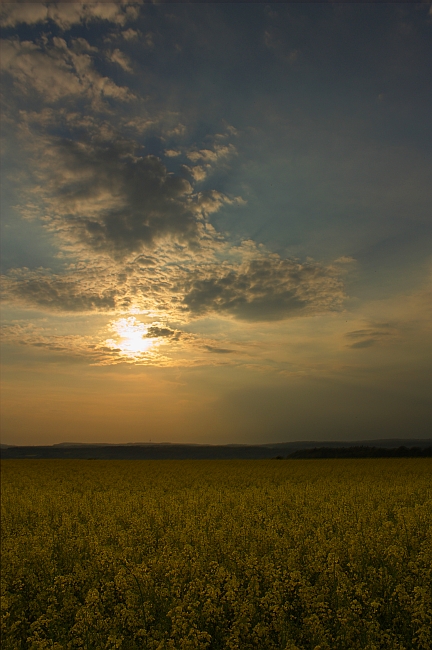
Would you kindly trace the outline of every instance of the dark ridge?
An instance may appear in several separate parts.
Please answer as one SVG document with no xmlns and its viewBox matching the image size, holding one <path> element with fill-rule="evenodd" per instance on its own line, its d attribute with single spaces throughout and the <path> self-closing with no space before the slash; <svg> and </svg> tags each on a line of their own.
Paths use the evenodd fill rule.
<svg viewBox="0 0 432 650">
<path fill-rule="evenodd" d="M 359 443 L 312 442 L 308 441 L 262 445 L 216 445 L 151 443 L 143 444 L 136 443 L 120 445 L 116 444 L 105 444 L 65 443 L 49 446 L 12 446 L 2 447 L 0 453 L 2 459 L 74 459 L 139 460 L 234 459 L 272 459 L 277 455 L 281 458 L 292 458 L 379 457 L 430 456 L 431 440 L 402 440 L 395 451 L 396 445 L 371 445 L 366 441 Z"/>
<path fill-rule="evenodd" d="M 80 445 L 68 447 L 64 446 L 31 446 L 10 447 L 1 450 L 1 459 L 83 459 L 128 460 L 158 460 L 215 459 L 271 459 L 275 454 L 275 449 L 270 447 L 252 446 L 220 446 L 164 444 L 151 444 L 147 445 Z"/>
<path fill-rule="evenodd" d="M 285 457 L 288 459 L 308 459 L 353 458 L 405 458 L 412 457 L 416 458 L 423 457 L 432 457 L 432 447 L 410 447 L 402 446 L 395 448 L 386 448 L 360 446 L 356 447 L 342 447 L 336 448 L 322 447 L 318 447 L 311 449 L 305 449 L 297 450 Z M 284 458 L 279 455 L 279 459 Z"/>
</svg>

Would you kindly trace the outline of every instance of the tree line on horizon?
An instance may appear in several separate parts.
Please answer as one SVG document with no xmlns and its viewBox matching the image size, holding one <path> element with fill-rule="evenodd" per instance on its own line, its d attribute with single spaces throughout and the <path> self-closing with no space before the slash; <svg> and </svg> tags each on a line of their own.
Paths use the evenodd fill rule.
<svg viewBox="0 0 432 650">
<path fill-rule="evenodd" d="M 276 459 L 303 459 L 326 458 L 406 458 L 411 457 L 415 458 L 424 457 L 432 457 L 432 447 L 410 447 L 402 446 L 395 448 L 387 448 L 360 446 L 354 447 L 340 447 L 336 448 L 326 447 L 317 447 L 310 449 L 305 449 L 297 450 L 285 456 L 277 456 Z"/>
</svg>

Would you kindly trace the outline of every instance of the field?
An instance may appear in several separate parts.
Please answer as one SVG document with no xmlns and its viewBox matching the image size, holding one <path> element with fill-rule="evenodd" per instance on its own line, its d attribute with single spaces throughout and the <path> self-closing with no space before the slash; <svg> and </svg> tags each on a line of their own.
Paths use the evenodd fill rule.
<svg viewBox="0 0 432 650">
<path fill-rule="evenodd" d="M 431 649 L 432 618 L 432 463 L 431 459 L 339 460 L 211 461 L 94 461 L 6 460 L 2 464 L 2 649 L 108 648 L 174 650 L 205 649 L 320 650 Z"/>
</svg>

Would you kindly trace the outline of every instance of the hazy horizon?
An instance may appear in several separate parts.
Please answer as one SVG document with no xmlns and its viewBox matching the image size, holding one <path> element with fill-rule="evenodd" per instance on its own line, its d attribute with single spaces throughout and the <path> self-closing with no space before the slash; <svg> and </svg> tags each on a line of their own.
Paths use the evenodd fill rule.
<svg viewBox="0 0 432 650">
<path fill-rule="evenodd" d="M 68 439 L 119 444 L 132 440 L 202 444 L 259 444 L 305 440 L 427 439 L 432 421 L 431 328 L 432 85 L 432 11 L 429 4 L 353 3 L 89 4 L 65 3 L 6 3 L 0 6 L 2 85 L 2 443 L 10 445 L 52 445 Z"/>
<path fill-rule="evenodd" d="M 277 442 L 256 443 L 256 446 L 282 447 L 283 446 L 321 444 L 333 444 L 341 445 L 345 444 L 350 445 L 359 443 L 364 444 L 394 443 L 396 445 L 403 443 L 409 442 L 413 444 L 421 442 L 430 443 L 432 439 L 430 438 L 410 438 L 412 439 L 400 438 L 369 439 L 353 440 L 341 440 L 337 441 L 327 440 L 323 441 L 311 440 L 305 440 L 301 441 L 297 440 Z M 129 442 L 124 441 L 115 443 L 99 442 L 86 441 L 86 442 L 73 441 L 56 443 L 46 446 L 63 447 L 86 446 L 114 446 L 118 445 L 127 446 L 143 446 L 154 445 L 167 446 L 171 445 L 186 446 L 220 446 L 220 443 L 196 443 L 184 441 L 175 442 L 165 441 L 152 442 L 152 441 Z M 241 443 L 231 442 L 221 445 L 228 447 L 254 446 L 254 443 Z M 4 441 L 0 443 L 1 447 L 13 447 Z M 33 446 L 45 446 L 36 444 Z M 28 446 L 26 445 L 16 445 L 19 446 Z"/>
</svg>

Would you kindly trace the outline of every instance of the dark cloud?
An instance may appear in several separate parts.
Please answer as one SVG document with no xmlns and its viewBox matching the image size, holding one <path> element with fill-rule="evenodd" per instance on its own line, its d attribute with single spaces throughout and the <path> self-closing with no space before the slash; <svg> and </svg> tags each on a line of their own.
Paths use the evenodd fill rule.
<svg viewBox="0 0 432 650">
<path fill-rule="evenodd" d="M 47 166 L 39 171 L 46 185 L 42 191 L 51 215 L 51 227 L 70 239 L 83 243 L 93 250 L 119 258 L 151 248 L 160 241 L 168 238 L 193 247 L 198 246 L 201 239 L 210 236 L 206 226 L 206 216 L 217 210 L 227 198 L 218 192 L 194 193 L 188 180 L 169 172 L 160 159 L 153 155 L 142 156 L 137 155 L 133 144 L 125 140 L 89 143 L 82 141 L 65 139 L 52 142 L 47 153 Z"/>
<path fill-rule="evenodd" d="M 395 336 L 396 332 L 394 327 L 387 323 L 383 323 L 381 324 L 376 324 L 371 327 L 354 330 L 345 334 L 346 338 L 350 339 L 354 339 L 354 342 L 346 346 L 353 349 L 361 349 L 373 346 Z"/>
<path fill-rule="evenodd" d="M 341 309 L 345 297 L 341 271 L 337 264 L 326 266 L 310 260 L 304 263 L 280 257 L 257 248 L 250 242 L 238 248 L 226 247 L 225 255 L 240 258 L 235 262 L 209 263 L 219 249 L 192 252 L 182 260 L 174 247 L 157 248 L 152 257 L 139 256 L 132 263 L 114 262 L 107 256 L 70 266 L 63 275 L 53 273 L 48 269 L 15 269 L 3 277 L 2 288 L 4 299 L 49 311 L 68 312 L 107 312 L 131 310 L 148 311 L 160 314 L 161 320 L 186 321 L 208 315 L 230 316 L 243 321 L 275 321 Z M 154 324 L 147 335 L 175 339 L 179 334 L 174 330 Z M 371 338 L 372 334 L 367 330 L 359 334 L 360 339 Z M 355 332 L 348 337 L 356 338 Z"/>
<path fill-rule="evenodd" d="M 157 263 L 155 259 L 151 257 L 143 255 L 139 255 L 133 262 L 139 266 L 139 268 L 143 268 L 154 267 Z"/>
<path fill-rule="evenodd" d="M 52 275 L 45 271 L 31 272 L 27 270 L 17 270 L 2 278 L 2 293 L 4 298 L 22 303 L 28 306 L 36 306 L 44 310 L 64 312 L 80 312 L 99 311 L 108 312 L 115 311 L 123 303 L 124 309 L 130 301 L 112 286 L 105 287 L 103 282 L 96 283 L 92 277 L 84 277 L 79 274 L 75 277 L 64 277 Z"/>
<path fill-rule="evenodd" d="M 210 352 L 218 354 L 231 354 L 235 352 L 234 350 L 225 348 L 221 348 L 208 345 L 205 345 L 204 348 Z"/>
<path fill-rule="evenodd" d="M 124 42 L 107 53 L 106 44 L 98 48 L 83 38 L 62 38 L 48 34 L 36 42 L 20 41 L 18 37 L 4 41 L 6 67 L 23 97 L 30 86 L 47 102 L 63 102 L 40 110 L 20 111 L 17 131 L 31 179 L 26 193 L 22 192 L 22 216 L 39 219 L 54 236 L 62 254 L 72 255 L 79 263 L 62 274 L 24 269 L 8 274 L 4 286 L 6 298 L 27 305 L 60 312 L 151 312 L 166 322 L 178 322 L 211 314 L 228 316 L 245 321 L 274 321 L 339 309 L 345 299 L 340 266 L 284 259 L 251 242 L 235 247 L 209 223 L 208 219 L 225 204 L 247 203 L 239 197 L 233 199 L 212 188 L 200 193 L 194 189 L 194 182 L 203 181 L 213 168 L 220 169 L 240 153 L 228 140 L 237 130 L 225 124 L 224 132 L 186 143 L 180 118 L 190 124 L 190 118 L 164 107 L 160 111 L 143 98 L 116 111 L 120 104 L 110 103 L 107 98 L 128 100 L 134 97 L 129 89 L 100 74 L 100 61 L 118 73 L 134 71 L 137 61 Z M 84 14 L 75 14 L 75 22 L 111 15 L 116 22 L 126 21 L 127 9 L 99 9 L 83 18 Z M 179 334 L 170 328 L 153 325 L 147 335 L 174 341 Z M 53 19 L 43 12 L 29 13 L 29 22 Z M 168 168 L 158 156 L 146 153 L 145 144 L 152 152 L 165 151 Z M 145 135 L 151 127 L 158 140 L 158 147 Z M 21 14 L 12 12 L 7 19 L 13 24 Z M 217 345 L 211 351 L 225 353 L 230 351 Z M 177 153 L 184 158 L 176 162 Z"/>
<path fill-rule="evenodd" d="M 314 262 L 301 263 L 274 255 L 249 260 L 246 264 L 235 267 L 231 266 L 213 267 L 210 271 L 203 269 L 187 281 L 183 289 L 184 293 L 183 305 L 192 314 L 198 316 L 213 312 L 221 314 L 228 314 L 242 320 L 257 321 L 267 321 L 278 320 L 320 311 L 339 309 L 344 299 L 343 285 L 338 270 L 332 266 L 324 266 Z"/>
<path fill-rule="evenodd" d="M 178 338 L 181 334 L 180 332 L 172 329 L 168 327 L 164 327 L 156 325 L 153 325 L 148 328 L 146 338 Z"/>
</svg>

